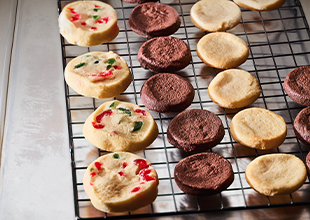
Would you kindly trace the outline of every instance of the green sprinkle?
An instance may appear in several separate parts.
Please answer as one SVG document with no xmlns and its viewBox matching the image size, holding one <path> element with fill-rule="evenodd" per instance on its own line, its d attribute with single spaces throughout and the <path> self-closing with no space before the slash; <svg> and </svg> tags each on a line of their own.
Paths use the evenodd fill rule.
<svg viewBox="0 0 310 220">
<path fill-rule="evenodd" d="M 100 10 L 102 8 L 94 8 L 93 11 L 97 11 L 96 12 Z"/>
<path fill-rule="evenodd" d="M 115 58 L 112 58 L 108 59 L 107 63 L 111 65 L 113 65 L 116 61 L 116 59 Z"/>
<path fill-rule="evenodd" d="M 98 58 L 94 63 L 94 64 L 98 64 L 100 60 Z"/>
<path fill-rule="evenodd" d="M 126 160 L 126 158 L 121 159 L 124 160 Z"/>
<path fill-rule="evenodd" d="M 101 17 L 98 15 L 93 15 L 92 18 L 96 20 L 97 20 Z"/>
<path fill-rule="evenodd" d="M 91 55 L 86 55 L 86 57 L 91 57 Z"/>
<path fill-rule="evenodd" d="M 130 116 L 132 116 L 132 112 L 128 109 L 127 109 L 120 107 L 116 109 L 118 109 L 118 110 L 122 111 L 126 114 Z"/>
<path fill-rule="evenodd" d="M 99 187 L 101 184 L 98 184 Z"/>
<path fill-rule="evenodd" d="M 90 170 L 91 172 L 94 171 L 94 168 L 91 168 Z"/>
<path fill-rule="evenodd" d="M 107 68 L 108 71 L 112 66 L 113 65 L 108 65 Z"/>
<path fill-rule="evenodd" d="M 115 154 L 117 153 L 113 154 L 113 158 L 115 159 L 119 159 L 119 157 L 120 159 L 119 154 Z"/>
<path fill-rule="evenodd" d="M 84 62 L 81 63 L 76 65 L 74 68 L 75 69 L 79 68 L 86 65 L 86 63 Z"/>
<path fill-rule="evenodd" d="M 112 104 L 108 107 L 112 108 L 115 107 L 116 101 L 112 102 Z"/>
<path fill-rule="evenodd" d="M 139 131 L 142 127 L 143 126 L 143 122 L 141 121 L 136 121 L 134 124 L 133 132 Z"/>
</svg>

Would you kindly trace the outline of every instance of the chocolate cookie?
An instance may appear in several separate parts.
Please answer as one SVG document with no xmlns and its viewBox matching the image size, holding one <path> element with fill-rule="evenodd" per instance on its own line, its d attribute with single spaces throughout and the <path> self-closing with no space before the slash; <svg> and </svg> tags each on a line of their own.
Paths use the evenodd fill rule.
<svg viewBox="0 0 310 220">
<path fill-rule="evenodd" d="M 122 0 L 128 3 L 135 4 L 140 4 L 148 2 L 156 2 L 159 0 Z"/>
<path fill-rule="evenodd" d="M 143 37 L 150 38 L 161 36 L 166 36 L 170 35 L 174 33 L 179 29 L 181 22 L 179 14 L 170 6 L 165 4 L 149 2 L 147 3 L 141 4 L 137 6 L 133 9 L 129 18 L 129 25 L 132 30 L 136 33 Z"/>
<path fill-rule="evenodd" d="M 284 82 L 284 88 L 289 97 L 295 102 L 301 105 L 310 106 L 310 66 L 302 66 L 296 68 L 289 73 L 286 78 Z"/>
<path fill-rule="evenodd" d="M 196 154 L 183 159 L 176 165 L 174 172 L 174 177 L 175 181 L 179 188 L 187 194 L 196 196 L 205 195 L 213 195 L 219 193 L 230 186 L 234 179 L 234 175 L 231 164 L 223 157 L 217 154 L 213 153 L 199 153 L 201 154 Z"/>
<path fill-rule="evenodd" d="M 305 162 L 307 170 L 309 176 L 310 174 L 310 151 L 307 155 L 306 160 L 306 164 Z"/>
<path fill-rule="evenodd" d="M 310 145 L 310 107 L 307 107 L 300 111 L 294 121 L 294 131 L 296 135 L 296 137 L 300 140 L 305 144 Z"/>
<path fill-rule="evenodd" d="M 195 93 L 194 89 L 190 82 L 182 77 L 175 74 L 165 73 L 160 73 L 153 76 L 146 81 L 142 87 L 140 93 L 140 97 L 143 104 L 150 110 L 162 113 L 171 112 L 179 112 L 185 109 L 191 104 L 194 97 Z"/>
<path fill-rule="evenodd" d="M 169 36 L 167 37 L 159 37 L 151 39 L 145 42 L 140 48 L 138 54 L 138 60 L 143 68 L 150 70 L 156 73 L 160 73 L 164 72 L 169 73 L 177 71 L 186 67 L 191 62 L 192 58 L 189 46 L 182 40 L 174 37 Z"/>
<path fill-rule="evenodd" d="M 221 120 L 218 116 L 211 112 L 206 110 L 198 109 L 191 109 L 183 112 L 179 114 L 171 120 L 167 130 L 167 138 L 169 143 L 187 152 L 201 152 L 211 148 L 215 146 L 220 143 L 225 134 L 223 125 Z"/>
</svg>

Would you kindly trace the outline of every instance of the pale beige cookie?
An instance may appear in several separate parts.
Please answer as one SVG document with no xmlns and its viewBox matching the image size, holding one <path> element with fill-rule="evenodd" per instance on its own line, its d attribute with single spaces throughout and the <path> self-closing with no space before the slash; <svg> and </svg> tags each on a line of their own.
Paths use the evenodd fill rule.
<svg viewBox="0 0 310 220">
<path fill-rule="evenodd" d="M 65 69 L 65 79 L 68 85 L 79 94 L 89 97 L 100 98 L 98 99 L 110 98 L 114 97 L 120 94 L 125 91 L 130 84 L 132 80 L 132 76 L 130 71 L 125 60 L 116 54 L 111 51 L 109 52 L 92 52 L 81 55 L 70 61 L 67 65 Z"/>
<path fill-rule="evenodd" d="M 234 140 L 248 147 L 253 148 L 264 150 L 274 148 L 280 146 L 284 142 L 287 132 L 287 128 L 286 124 L 284 120 L 281 116 L 276 114 L 271 111 L 265 109 L 259 108 L 250 108 L 241 111 L 234 116 L 231 122 L 230 127 L 230 131 L 232 136 Z"/>
<path fill-rule="evenodd" d="M 113 101 L 109 101 L 98 107 L 97 110 L 90 115 L 85 122 L 83 128 L 83 133 L 86 139 L 99 148 L 103 150 L 115 152 L 116 151 L 122 151 L 133 152 L 141 150 L 150 145 L 158 136 L 158 127 L 151 114 L 137 105 L 127 102 Z"/>
<path fill-rule="evenodd" d="M 156 171 L 155 170 L 148 161 L 134 154 L 125 152 L 118 152 L 104 155 L 93 162 L 89 165 L 84 175 L 83 184 L 85 190 L 95 208 L 101 211 L 108 212 L 122 212 L 135 210 L 151 203 L 156 199 L 158 191 L 157 187 L 159 182 Z"/>
<path fill-rule="evenodd" d="M 245 42 L 241 39 L 235 35 L 229 33 L 223 32 L 218 32 L 216 33 L 211 33 L 206 35 L 200 39 L 197 45 L 197 53 L 201 60 L 209 66 L 220 69 L 225 69 L 234 68 L 240 65 L 246 61 L 248 57 L 249 53 L 249 49 Z"/>
<path fill-rule="evenodd" d="M 260 11 L 269 11 L 277 9 L 282 6 L 285 2 L 285 0 L 234 0 L 234 2 L 240 6 L 251 10 Z"/>
<path fill-rule="evenodd" d="M 261 90 L 259 86 L 257 79 L 248 72 L 243 70 L 235 69 L 231 69 L 229 70 L 223 71 L 216 75 L 216 76 L 211 82 L 208 88 L 208 93 L 212 101 L 216 103 L 222 107 L 231 109 L 240 108 L 248 105 L 253 103 L 260 96 Z"/>
<path fill-rule="evenodd" d="M 248 183 L 252 188 L 260 193 L 268 196 L 272 196 L 280 194 L 287 194 L 291 193 L 295 191 L 301 187 L 305 181 L 307 176 L 307 171 L 305 166 L 302 160 L 297 157 L 293 155 L 287 154 L 268 154 L 266 155 L 260 156 L 255 159 L 246 167 L 245 176 Z"/>
<path fill-rule="evenodd" d="M 224 0 L 202 0 L 195 3 L 191 9 L 190 14 L 191 20 L 194 25 L 203 31 L 214 32 L 220 31 L 224 31 L 232 28 L 236 26 L 240 22 L 241 16 L 241 11 L 238 6 L 234 3 L 230 1 Z"/>
<path fill-rule="evenodd" d="M 115 10 L 109 5 L 105 3 L 98 1 L 76 1 L 65 6 L 59 16 L 59 28 L 62 35 L 68 42 L 72 44 L 76 44 L 80 46 L 90 46 L 99 45 L 103 43 L 108 42 L 112 40 L 118 35 L 119 31 L 117 24 L 117 15 Z"/>
</svg>

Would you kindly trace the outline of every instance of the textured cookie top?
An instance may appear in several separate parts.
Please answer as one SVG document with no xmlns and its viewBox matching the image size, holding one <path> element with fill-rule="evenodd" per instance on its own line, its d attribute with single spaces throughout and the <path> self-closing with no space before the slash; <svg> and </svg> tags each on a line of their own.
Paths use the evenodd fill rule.
<svg viewBox="0 0 310 220">
<path fill-rule="evenodd" d="M 190 50 L 187 44 L 183 40 L 173 37 L 170 36 L 166 37 L 159 37 L 151 39 L 145 42 L 140 48 L 138 54 L 138 59 L 142 67 L 146 69 L 149 69 L 155 72 L 171 72 L 176 71 L 185 67 L 189 64 L 192 58 Z"/>
<path fill-rule="evenodd" d="M 146 81 L 143 86 L 140 93 L 141 100 L 147 108 L 159 112 L 170 112 L 181 111 L 185 109 L 190 104 L 194 97 L 194 89 L 190 82 L 180 76 L 174 74 L 164 73 L 160 73 L 153 76 Z"/>
<path fill-rule="evenodd" d="M 285 154 L 269 154 L 258 157 L 251 162 L 246 168 L 245 175 L 247 181 L 252 188 L 261 193 L 268 196 L 273 196 L 279 194 L 288 194 L 298 189 L 305 181 L 307 176 L 307 172 L 306 168 L 304 164 L 300 159 L 293 155 Z"/>
<path fill-rule="evenodd" d="M 310 66 L 301 66 L 303 67 L 298 67 L 291 71 L 287 76 L 284 82 L 284 88 L 287 93 L 291 99 L 299 104 L 303 105 L 310 106 Z"/>
<path fill-rule="evenodd" d="M 149 2 L 147 3 L 141 4 L 135 7 L 131 13 L 129 20 L 129 25 L 133 31 L 144 37 L 152 38 L 153 37 L 163 36 L 167 36 L 174 33 L 180 26 L 181 21 L 179 15 L 171 6 L 165 4 Z"/>
<path fill-rule="evenodd" d="M 230 1 L 224 0 L 202 0 L 195 3 L 191 9 L 190 14 L 192 22 L 199 28 L 204 31 L 213 32 L 220 31 L 224 31 L 232 28 L 237 25 L 240 21 L 241 17 L 241 11 L 237 5 Z"/>
<path fill-rule="evenodd" d="M 286 2 L 284 1 L 286 0 L 234 0 L 234 2 L 240 6 L 251 10 L 262 11 L 268 11 L 277 9 Z"/>
<path fill-rule="evenodd" d="M 310 107 L 309 107 L 302 109 L 298 114 L 294 121 L 294 130 L 297 136 L 303 143 L 308 144 L 310 145 Z"/>
<path fill-rule="evenodd" d="M 238 142 L 246 146 L 254 148 L 263 149 L 261 150 L 277 147 L 282 144 L 285 139 L 287 130 L 286 124 L 284 120 L 281 116 L 274 113 L 268 110 L 260 108 L 250 108 L 241 111 L 234 116 L 231 122 L 230 126 L 230 130 L 233 138 Z"/>
<path fill-rule="evenodd" d="M 249 53 L 249 48 L 243 40 L 236 36 L 232 34 L 224 32 L 218 32 L 212 33 L 206 35 L 200 39 L 197 45 L 197 53 L 201 60 L 211 67 L 222 69 L 227 69 L 236 67 L 240 65 L 246 61 L 248 57 Z"/>
<path fill-rule="evenodd" d="M 240 108 L 250 104 L 254 102 L 259 96 L 261 92 L 258 81 L 257 82 L 256 78 L 246 71 L 237 69 L 232 69 L 223 71 L 216 75 L 216 76 L 211 82 L 208 87 L 208 92 L 211 99 L 216 103 L 225 108 Z"/>
</svg>

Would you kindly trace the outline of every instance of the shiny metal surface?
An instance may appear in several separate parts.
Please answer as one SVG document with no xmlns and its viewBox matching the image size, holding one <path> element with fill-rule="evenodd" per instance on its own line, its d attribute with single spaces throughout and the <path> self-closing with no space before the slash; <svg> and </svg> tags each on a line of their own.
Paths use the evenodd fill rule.
<svg viewBox="0 0 310 220">
<path fill-rule="evenodd" d="M 0 2 L 1 9 L 16 16 L 15 30 L 12 55 L 3 70 L 4 76 L 9 76 L 9 84 L 6 111 L 1 107 L 6 116 L 2 148 L 0 183 L 0 219 L 74 219 L 74 204 L 72 179 L 70 163 L 69 140 L 73 141 L 76 178 L 78 202 L 79 216 L 86 218 L 97 217 L 118 218 L 111 214 L 106 215 L 93 208 L 84 192 L 81 179 L 86 166 L 98 156 L 98 150 L 83 138 L 81 127 L 88 115 L 105 100 L 95 100 L 77 95 L 70 88 L 68 97 L 73 139 L 69 138 L 67 120 L 61 48 L 57 20 L 57 0 L 17 0 L 17 10 L 11 9 L 12 1 Z M 147 150 L 136 153 L 151 161 L 160 176 L 159 195 L 153 204 L 134 212 L 120 214 L 124 218 L 135 218 L 147 214 L 158 214 L 163 216 L 144 219 L 309 219 L 309 205 L 291 206 L 292 202 L 301 204 L 309 202 L 309 180 L 296 192 L 291 195 L 279 196 L 268 198 L 257 193 L 248 186 L 244 178 L 244 168 L 257 155 L 273 152 L 293 153 L 304 159 L 310 148 L 298 142 L 292 130 L 292 121 L 302 107 L 290 100 L 283 91 L 282 84 L 287 73 L 296 66 L 309 65 L 309 34 L 300 10 L 293 0 L 288 0 L 283 8 L 275 11 L 258 13 L 246 10 L 242 12 L 243 23 L 229 31 L 244 39 L 250 45 L 251 54 L 247 62 L 240 67 L 250 72 L 259 79 L 264 93 L 252 106 L 267 108 L 283 116 L 288 124 L 288 135 L 284 144 L 277 149 L 266 151 L 256 151 L 232 142 L 228 130 L 233 113 L 218 107 L 209 99 L 206 88 L 217 71 L 206 66 L 197 56 L 195 51 L 198 40 L 205 34 L 193 26 L 189 18 L 189 10 L 195 0 L 163 0 L 160 2 L 172 5 L 181 14 L 182 26 L 174 36 L 181 38 L 190 45 L 194 63 L 178 73 L 190 80 L 196 90 L 196 96 L 190 108 L 202 108 L 212 111 L 220 116 L 225 127 L 226 134 L 221 144 L 211 150 L 229 159 L 233 166 L 235 174 L 235 182 L 220 195 L 199 198 L 188 196 L 181 192 L 175 184 L 173 178 L 173 168 L 178 161 L 187 155 L 170 145 L 166 140 L 166 131 L 169 121 L 177 114 L 162 114 L 152 113 L 155 118 L 161 132 L 156 141 Z M 136 57 L 139 48 L 146 39 L 138 36 L 129 29 L 127 21 L 133 6 L 119 0 L 106 1 L 117 8 L 121 33 L 112 43 L 89 48 L 66 45 L 64 50 L 68 60 L 83 53 L 96 50 L 105 51 L 112 50 L 125 58 L 132 70 L 135 80 L 125 92 L 116 99 L 142 104 L 138 94 L 143 83 L 152 73 L 141 68 Z M 184 214 L 197 211 L 219 210 L 205 213 Z M 290 206 L 286 207 L 264 208 L 280 205 Z M 14 33 L 7 28 L 9 34 Z"/>
</svg>

